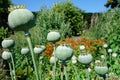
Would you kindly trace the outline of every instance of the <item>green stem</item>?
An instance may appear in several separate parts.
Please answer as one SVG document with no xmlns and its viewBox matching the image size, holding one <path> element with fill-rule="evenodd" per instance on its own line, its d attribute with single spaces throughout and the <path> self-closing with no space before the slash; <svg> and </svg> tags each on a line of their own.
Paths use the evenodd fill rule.
<svg viewBox="0 0 120 80">
<path fill-rule="evenodd" d="M 39 68 L 40 74 L 40 80 L 42 80 L 42 70 L 41 72 L 42 68 L 41 63 L 40 65 L 40 70 Z"/>
<path fill-rule="evenodd" d="M 53 68 L 53 73 L 52 80 L 55 80 L 55 74 L 56 76 L 55 70 L 56 66 L 55 68 L 55 64 L 52 68 Z"/>
<path fill-rule="evenodd" d="M 42 59 L 37 60 L 39 61 L 38 64 L 39 62 L 39 67 L 38 70 L 39 68 L 40 80 L 42 80 Z"/>
<path fill-rule="evenodd" d="M 65 80 L 68 80 L 67 70 L 65 65 L 64 64 L 64 68 Z"/>
<path fill-rule="evenodd" d="M 12 73 L 13 73 L 13 78 L 14 78 L 14 80 L 16 80 L 16 72 L 15 71 L 14 59 L 13 59 L 13 55 L 11 54 L 12 66 L 13 66 L 13 70 Z M 13 72 L 14 71 L 14 72 Z"/>
<path fill-rule="evenodd" d="M 88 69 L 86 69 L 87 80 L 90 80 L 90 78 Z"/>
<path fill-rule="evenodd" d="M 76 76 L 78 77 L 75 76 L 76 80 L 79 80 L 79 76 L 77 70 L 77 68 L 74 64 L 73 66 L 75 71 L 75 75 L 78 75 Z"/>
<path fill-rule="evenodd" d="M 109 53 L 110 55 L 109 54 L 110 58 L 109 56 L 110 60 L 109 58 L 110 64 L 110 72 L 112 72 L 112 62 L 111 64 L 112 58 L 112 53 Z"/>
<path fill-rule="evenodd" d="M 89 64 L 85 65 L 86 70 L 86 74 L 87 80 L 90 80 L 89 70 L 88 72 L 89 65 L 87 65 Z"/>
<path fill-rule="evenodd" d="M 56 74 L 56 60 L 53 67 L 53 80 L 55 80 Z M 56 58 L 55 52 L 54 54 L 55 51 L 55 44 L 53 44 L 53 48 L 54 50 L 53 51 L 54 55 L 53 53 L 54 57 Z"/>
<path fill-rule="evenodd" d="M 36 65 L 35 56 L 33 49 L 32 44 L 29 33 L 27 36 L 26 34 L 26 38 L 30 49 L 31 54 L 34 67 L 35 70 L 36 80 L 40 80 L 39 79 L 38 73 Z"/>
<path fill-rule="evenodd" d="M 25 58 L 27 66 L 27 76 L 29 72 L 28 70 L 30 70 L 28 68 L 29 64 L 28 59 L 26 54 L 25 57 Z"/>
<path fill-rule="evenodd" d="M 60 64 L 60 70 L 61 76 L 61 80 L 63 80 L 63 66 L 64 65 Z"/>
<path fill-rule="evenodd" d="M 13 78 L 12 70 L 12 66 L 10 62 L 8 61 L 9 66 L 10 70 L 11 80 L 15 80 Z"/>
<path fill-rule="evenodd" d="M 105 59 L 105 63 L 107 60 L 107 52 L 105 48 L 105 54 L 104 52 Z"/>
</svg>

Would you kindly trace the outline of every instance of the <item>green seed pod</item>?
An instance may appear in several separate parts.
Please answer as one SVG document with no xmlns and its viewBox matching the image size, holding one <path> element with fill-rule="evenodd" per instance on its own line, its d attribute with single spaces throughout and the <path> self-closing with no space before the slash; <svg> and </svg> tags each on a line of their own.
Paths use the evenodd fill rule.
<svg viewBox="0 0 120 80">
<path fill-rule="evenodd" d="M 11 11 L 9 15 L 8 16 L 8 23 L 10 28 L 15 30 L 22 31 L 20 30 L 24 31 L 28 30 L 31 26 L 32 27 L 35 21 L 34 16 L 32 12 L 26 9 L 17 9 L 12 11 Z"/>
<path fill-rule="evenodd" d="M 85 65 L 89 64 L 92 60 L 93 59 L 92 55 L 88 53 L 89 54 L 81 54 L 78 56 L 78 60 L 81 64 L 85 64 Z"/>
<path fill-rule="evenodd" d="M 21 50 L 21 54 L 26 54 L 30 52 L 28 51 L 30 51 L 28 47 L 23 47 Z"/>
<path fill-rule="evenodd" d="M 14 40 L 9 38 L 5 38 L 2 42 L 2 47 L 5 48 L 10 48 L 15 44 Z"/>
<path fill-rule="evenodd" d="M 65 45 L 61 45 L 56 48 L 55 52 L 55 56 L 62 61 L 65 61 L 71 58 L 73 54 L 73 49 L 71 47 L 64 44 Z"/>
<path fill-rule="evenodd" d="M 35 54 L 39 54 L 43 52 L 45 50 L 45 46 L 41 45 L 43 46 L 37 45 L 36 45 L 34 49 Z"/>
<path fill-rule="evenodd" d="M 95 66 L 95 68 L 94 69 L 97 74 L 101 75 L 105 75 L 108 71 L 108 67 L 106 66 Z"/>
<path fill-rule="evenodd" d="M 53 64 L 59 60 L 55 57 L 53 55 L 50 59 L 50 63 Z"/>
<path fill-rule="evenodd" d="M 51 42 L 55 42 L 59 40 L 60 38 L 61 37 L 59 32 L 55 31 L 50 31 L 47 36 L 47 40 Z"/>
<path fill-rule="evenodd" d="M 2 54 L 2 58 L 5 60 L 11 59 L 10 58 L 12 54 L 11 52 L 6 50 L 6 52 L 5 50 Z"/>
</svg>

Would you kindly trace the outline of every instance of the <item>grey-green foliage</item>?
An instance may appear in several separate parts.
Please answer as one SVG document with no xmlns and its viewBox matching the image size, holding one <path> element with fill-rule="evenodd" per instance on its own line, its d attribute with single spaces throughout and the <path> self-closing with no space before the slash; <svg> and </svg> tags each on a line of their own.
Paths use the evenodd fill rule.
<svg viewBox="0 0 120 80">
<path fill-rule="evenodd" d="M 43 8 L 38 12 L 36 20 L 36 25 L 34 29 L 33 30 L 32 32 L 31 30 L 32 35 L 36 35 L 34 37 L 36 36 L 37 40 L 39 40 L 40 43 L 46 43 L 47 42 L 46 37 L 47 37 L 47 33 L 51 30 L 58 30 L 60 33 L 62 38 L 63 38 L 67 35 L 65 34 L 71 35 L 70 31 L 71 31 L 69 23 L 65 23 L 64 19 L 64 15 L 62 14 L 56 13 L 51 10 L 45 9 L 47 8 Z"/>
</svg>

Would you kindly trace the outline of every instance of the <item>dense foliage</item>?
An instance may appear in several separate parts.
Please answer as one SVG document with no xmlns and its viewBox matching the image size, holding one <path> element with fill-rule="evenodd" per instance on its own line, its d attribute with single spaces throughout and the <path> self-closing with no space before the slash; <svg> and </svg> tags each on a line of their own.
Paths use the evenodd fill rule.
<svg viewBox="0 0 120 80">
<path fill-rule="evenodd" d="M 103 13 L 102 12 L 100 16 L 99 14 L 99 17 L 95 23 L 89 30 L 89 31 L 85 34 L 91 38 L 100 39 L 101 38 L 105 38 L 107 43 L 110 44 L 110 47 L 113 48 L 113 51 L 119 53 L 120 51 L 119 46 L 120 48 L 119 42 L 120 44 L 120 34 L 119 36 L 120 32 L 120 28 L 119 24 L 120 26 L 119 20 L 120 22 L 120 12 L 119 8 L 113 8 L 115 9 L 111 9 L 110 11 Z"/>
<path fill-rule="evenodd" d="M 63 13 L 65 17 L 65 22 L 69 22 L 72 29 L 72 33 L 73 35 L 77 35 L 77 32 L 78 34 L 81 30 L 82 32 L 83 18 L 83 11 L 79 9 L 75 6 L 73 5 L 74 4 L 69 1 L 64 1 L 66 2 L 59 2 L 54 4 L 51 8 L 52 10 L 58 13 Z"/>
<path fill-rule="evenodd" d="M 37 67 L 40 78 L 40 80 L 50 80 L 55 78 L 55 80 L 87 80 L 85 79 L 92 80 L 102 80 L 99 78 L 106 78 L 106 80 L 119 80 L 120 76 L 119 77 L 120 71 L 119 72 L 120 66 L 120 54 L 119 56 L 120 48 L 120 25 L 120 12 L 119 8 L 115 8 L 110 10 L 106 12 L 100 13 L 99 14 L 97 18 L 91 26 L 91 15 L 93 14 L 88 14 L 88 15 L 74 6 L 71 2 L 68 1 L 64 2 L 57 3 L 49 9 L 43 8 L 38 12 L 35 13 L 36 21 L 36 25 L 32 28 L 30 30 L 31 37 L 33 49 L 36 45 L 45 45 L 46 49 L 41 53 L 43 54 L 35 54 L 35 60 L 37 64 Z M 18 80 L 36 80 L 35 75 L 35 71 L 33 65 L 32 59 L 30 53 L 26 54 L 21 54 L 21 49 L 27 47 L 28 47 L 28 45 L 26 39 L 29 36 L 25 36 L 23 32 L 19 31 L 20 32 L 15 32 L 15 34 L 10 37 L 15 40 L 15 43 L 14 47 L 10 50 L 12 53 L 15 63 L 15 67 L 16 71 L 12 71 L 11 74 L 16 72 L 16 76 Z M 73 57 L 69 60 L 65 60 L 61 61 L 59 58 L 57 62 L 56 63 L 55 60 L 51 60 L 55 62 L 51 63 L 50 61 L 51 57 L 54 57 L 55 50 L 59 45 L 62 45 L 61 50 L 65 47 L 68 52 L 69 54 L 69 50 L 67 50 L 69 48 L 73 49 Z M 60 33 L 61 37 L 61 38 L 58 42 L 54 43 L 48 41 L 47 38 L 47 34 L 48 34 L 50 30 L 56 30 Z M 78 59 L 79 54 L 85 61 L 89 60 L 87 54 L 92 54 L 90 55 L 94 57 L 93 58 L 89 64 L 81 64 Z M 102 70 L 97 70 L 102 74 L 103 74 L 104 70 L 103 71 L 104 66 L 109 68 L 107 69 L 110 69 L 103 75 L 99 75 L 95 70 L 96 64 L 98 62 Z M 83 30 L 85 30 L 85 31 L 83 35 L 79 38 L 77 39 L 72 37 L 78 33 Z M 7 30 L 2 27 L 0 30 L 3 34 L 0 33 L 0 38 L 4 38 Z M 84 23 L 86 23 L 83 21 L 88 21 L 86 25 L 88 29 L 82 28 Z M 84 50 L 82 52 L 81 48 L 81 44 Z M 3 76 L 0 76 L 0 79 L 3 78 Z M 9 59 L 7 63 L 11 62 Z M 84 15 L 86 17 L 83 17 L 83 13 Z M 69 55 L 67 54 L 66 54 L 63 52 L 65 55 Z M 1 73 L 1 69 L 0 67 L 0 71 Z M 87 56 L 88 58 L 85 57 Z"/>
</svg>

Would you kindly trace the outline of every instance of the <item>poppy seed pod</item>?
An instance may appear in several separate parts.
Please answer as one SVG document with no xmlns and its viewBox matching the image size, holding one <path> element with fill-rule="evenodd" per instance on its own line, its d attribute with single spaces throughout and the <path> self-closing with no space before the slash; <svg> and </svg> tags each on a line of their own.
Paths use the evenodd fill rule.
<svg viewBox="0 0 120 80">
<path fill-rule="evenodd" d="M 55 57 L 53 55 L 50 59 L 50 63 L 53 64 L 59 60 Z"/>
<path fill-rule="evenodd" d="M 25 47 L 21 49 L 21 54 L 26 54 L 30 52 L 28 51 L 30 51 L 28 47 Z"/>
<path fill-rule="evenodd" d="M 65 61 L 71 58 L 73 54 L 73 49 L 71 47 L 64 44 L 65 45 L 60 45 L 56 48 L 55 52 L 55 56 L 62 61 Z"/>
<path fill-rule="evenodd" d="M 15 30 L 22 31 L 28 30 L 31 26 L 32 27 L 35 21 L 34 16 L 32 12 L 26 9 L 16 9 L 12 11 L 11 11 L 9 15 L 8 16 L 8 23 L 10 28 Z"/>
<path fill-rule="evenodd" d="M 47 35 L 47 40 L 51 42 L 55 42 L 59 40 L 60 38 L 61 37 L 59 32 L 55 31 L 50 31 Z"/>
<path fill-rule="evenodd" d="M 2 54 L 2 58 L 5 60 L 7 60 L 11 57 L 12 53 L 6 50 L 6 52 L 5 50 Z"/>
<path fill-rule="evenodd" d="M 86 65 L 90 63 L 91 62 L 93 58 L 91 54 L 87 53 L 89 54 L 80 54 L 78 57 L 78 61 L 81 63 Z"/>
<path fill-rule="evenodd" d="M 5 48 L 9 48 L 13 46 L 15 42 L 14 41 L 14 40 L 9 38 L 5 38 L 2 42 L 2 47 Z"/>
<path fill-rule="evenodd" d="M 108 67 L 106 66 L 95 66 L 95 68 L 94 68 L 96 73 L 100 75 L 105 75 L 108 71 Z"/>
<path fill-rule="evenodd" d="M 43 46 L 37 45 L 36 45 L 34 49 L 35 54 L 39 54 L 43 52 L 45 50 L 45 46 L 41 45 Z"/>
</svg>

